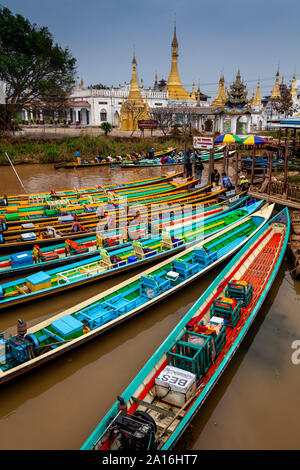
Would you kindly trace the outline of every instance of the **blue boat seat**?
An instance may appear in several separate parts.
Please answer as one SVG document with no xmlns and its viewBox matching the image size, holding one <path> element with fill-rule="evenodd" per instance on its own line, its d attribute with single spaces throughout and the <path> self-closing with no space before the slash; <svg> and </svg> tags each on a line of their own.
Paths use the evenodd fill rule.
<svg viewBox="0 0 300 470">
<path fill-rule="evenodd" d="M 174 271 L 178 273 L 185 279 L 197 273 L 199 268 L 198 265 L 194 264 L 190 264 L 183 261 L 178 260 L 174 260 L 173 263 L 173 267 Z"/>
<path fill-rule="evenodd" d="M 160 294 L 162 292 L 169 289 L 171 285 L 170 280 L 166 280 L 161 278 L 158 274 L 153 277 L 147 276 L 142 275 L 141 277 L 140 292 L 143 296 L 145 287 L 149 287 L 153 289 L 154 293 L 155 296 Z"/>
</svg>

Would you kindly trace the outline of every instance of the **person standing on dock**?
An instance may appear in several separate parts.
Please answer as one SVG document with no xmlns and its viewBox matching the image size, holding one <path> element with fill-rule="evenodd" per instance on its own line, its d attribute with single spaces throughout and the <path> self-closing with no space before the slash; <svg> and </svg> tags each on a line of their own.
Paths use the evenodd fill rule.
<svg viewBox="0 0 300 470">
<path fill-rule="evenodd" d="M 199 184 L 201 184 L 202 174 L 202 172 L 204 168 L 201 157 L 196 154 L 195 153 L 196 163 L 196 178 L 200 179 L 199 180 Z"/>
<path fill-rule="evenodd" d="M 185 166 L 187 179 L 189 177 L 192 177 L 192 165 L 191 161 L 190 154 L 187 154 L 186 159 Z"/>
<path fill-rule="evenodd" d="M 217 169 L 214 169 L 214 170 L 211 175 L 211 184 L 215 183 L 216 187 L 217 186 L 219 185 L 220 175 Z"/>
</svg>

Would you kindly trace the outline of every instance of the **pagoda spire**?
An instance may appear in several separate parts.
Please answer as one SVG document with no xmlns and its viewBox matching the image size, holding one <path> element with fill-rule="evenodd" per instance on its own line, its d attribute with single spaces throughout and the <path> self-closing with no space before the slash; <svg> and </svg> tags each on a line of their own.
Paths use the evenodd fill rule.
<svg viewBox="0 0 300 470">
<path fill-rule="evenodd" d="M 217 94 L 215 98 L 212 103 L 213 106 L 222 106 L 225 104 L 226 98 L 225 94 L 224 85 L 225 79 L 224 81 L 224 76 L 221 76 L 220 80 L 219 81 L 219 86 Z"/>
<path fill-rule="evenodd" d="M 169 93 L 169 99 L 186 100 L 190 100 L 192 99 L 190 95 L 184 88 L 181 82 L 178 71 L 178 62 L 177 64 L 178 56 L 178 42 L 176 34 L 176 23 L 174 26 L 174 32 L 173 39 L 171 44 L 172 48 L 172 58 L 171 69 L 168 80 L 167 84 L 167 88 Z"/>
<path fill-rule="evenodd" d="M 275 84 L 272 91 L 271 95 L 271 99 L 276 99 L 280 97 L 279 80 L 279 68 L 276 74 Z"/>
<path fill-rule="evenodd" d="M 254 106 L 262 106 L 262 104 L 260 96 L 260 82 L 259 80 L 257 84 L 257 88 L 256 95 L 254 101 Z"/>
<path fill-rule="evenodd" d="M 294 72 L 293 76 L 292 83 L 291 93 L 292 97 L 296 96 L 296 77 Z"/>
<path fill-rule="evenodd" d="M 195 85 L 193 81 L 192 91 L 191 95 L 191 99 L 196 100 L 195 91 Z"/>
</svg>

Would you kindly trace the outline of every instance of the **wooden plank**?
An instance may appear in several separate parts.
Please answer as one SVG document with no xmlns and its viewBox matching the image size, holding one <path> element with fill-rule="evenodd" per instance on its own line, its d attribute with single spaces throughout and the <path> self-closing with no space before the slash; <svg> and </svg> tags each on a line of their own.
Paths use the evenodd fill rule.
<svg viewBox="0 0 300 470">
<path fill-rule="evenodd" d="M 266 194 L 267 193 L 260 193 L 253 191 L 249 191 L 248 193 L 251 197 L 264 200 L 267 202 L 273 202 L 277 204 L 282 206 L 294 208 L 300 210 L 300 203 L 286 199 L 279 198 L 275 196 Z"/>
<path fill-rule="evenodd" d="M 165 409 L 151 403 L 146 402 L 140 399 L 133 396 L 132 399 L 141 406 L 150 409 L 159 413 L 166 416 L 171 416 L 173 417 L 177 414 L 172 411 Z"/>
</svg>

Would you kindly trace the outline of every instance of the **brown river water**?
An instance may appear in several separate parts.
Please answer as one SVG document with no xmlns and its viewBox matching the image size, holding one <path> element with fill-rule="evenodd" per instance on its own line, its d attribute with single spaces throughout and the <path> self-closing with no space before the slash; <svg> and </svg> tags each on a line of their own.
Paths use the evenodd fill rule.
<svg viewBox="0 0 300 470">
<path fill-rule="evenodd" d="M 98 338 L 27 374 L 0 387 L 0 449 L 78 449 L 83 443 L 112 405 L 117 395 L 123 391 L 152 354 L 224 266 L 217 269 L 184 290 Z M 176 449 L 298 449 L 300 430 L 300 366 L 292 363 L 292 342 L 300 338 L 300 281 L 294 281 L 288 271 L 292 267 L 285 257 L 275 281 L 254 323 L 227 369 L 202 408 L 178 443 Z M 173 172 L 170 168 L 137 169 L 123 170 L 104 168 L 77 170 L 54 170 L 52 165 L 20 165 L 16 168 L 28 192 L 46 191 L 51 188 L 60 189 L 126 182 Z M 125 280 L 129 276 L 125 274 L 105 281 L 2 313 L 0 317 L 0 331 L 13 328 L 21 316 L 31 326 Z M 24 192 L 11 168 L 0 167 L 0 193 L 13 194 Z"/>
</svg>

